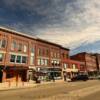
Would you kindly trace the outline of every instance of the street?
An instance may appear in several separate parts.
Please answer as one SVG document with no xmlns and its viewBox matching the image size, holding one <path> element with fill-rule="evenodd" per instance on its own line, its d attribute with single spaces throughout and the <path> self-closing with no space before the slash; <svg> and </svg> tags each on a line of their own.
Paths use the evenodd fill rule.
<svg viewBox="0 0 100 100">
<path fill-rule="evenodd" d="M 95 93 L 94 93 L 80 99 L 81 100 L 100 100 L 100 91 Z"/>
<path fill-rule="evenodd" d="M 58 82 L 52 83 L 41 85 L 36 86 L 32 88 L 19 89 L 4 91 L 0 91 L 0 100 L 82 100 L 80 99 L 85 100 L 91 100 L 89 99 L 83 99 L 86 98 L 90 98 L 87 96 L 93 94 L 92 97 L 93 99 L 95 96 L 94 94 L 97 92 L 96 96 L 97 94 L 99 98 L 95 100 L 100 100 L 100 96 L 99 95 L 98 91 L 100 91 L 100 85 L 99 87 L 100 81 L 96 80 L 91 80 L 93 81 L 89 81 L 83 82 L 85 81 L 75 82 Z M 93 90 L 91 93 L 91 89 Z"/>
</svg>

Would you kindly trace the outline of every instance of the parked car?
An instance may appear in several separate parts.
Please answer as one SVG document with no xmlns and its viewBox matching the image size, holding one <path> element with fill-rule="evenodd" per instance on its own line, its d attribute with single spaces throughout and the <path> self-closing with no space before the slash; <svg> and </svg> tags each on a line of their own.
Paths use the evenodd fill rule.
<svg viewBox="0 0 100 100">
<path fill-rule="evenodd" d="M 98 75 L 97 78 L 98 79 L 100 80 L 100 75 Z"/>
<path fill-rule="evenodd" d="M 71 81 L 82 81 L 80 80 L 84 81 L 87 81 L 89 79 L 88 76 L 89 75 L 78 75 L 76 76 L 72 78 L 71 77 Z"/>
</svg>

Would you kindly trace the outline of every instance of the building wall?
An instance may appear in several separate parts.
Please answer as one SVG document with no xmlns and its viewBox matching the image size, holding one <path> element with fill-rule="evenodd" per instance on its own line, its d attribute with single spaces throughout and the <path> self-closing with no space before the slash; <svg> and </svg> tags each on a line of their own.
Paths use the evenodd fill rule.
<svg viewBox="0 0 100 100">
<path fill-rule="evenodd" d="M 94 54 L 95 58 L 96 57 L 97 69 L 100 70 L 100 54 Z"/>
<path fill-rule="evenodd" d="M 26 35 L 20 34 L 16 34 L 18 33 L 10 31 L 3 29 L 1 30 L 0 31 L 0 61 L 1 59 L 0 64 L 2 67 L 4 74 L 9 74 L 8 76 L 12 75 L 15 77 L 11 78 L 17 80 L 22 76 L 26 76 L 22 73 L 24 73 L 26 74 L 28 69 L 36 69 L 38 67 L 55 67 L 62 68 L 62 62 L 63 64 L 64 60 L 69 59 L 69 49 L 61 48 L 63 47 L 57 44 L 53 43 L 43 40 L 35 38 L 32 38 Z M 3 77 L 3 80 L 7 78 L 5 77 Z M 2 45 L 2 41 L 3 39 L 3 43 Z M 3 75 L 6 76 L 8 75 Z"/>
<path fill-rule="evenodd" d="M 86 69 L 88 71 L 96 71 L 97 69 L 96 58 L 93 54 L 89 53 L 79 53 L 79 54 L 71 56 L 71 59 L 82 61 L 85 63 Z"/>
</svg>

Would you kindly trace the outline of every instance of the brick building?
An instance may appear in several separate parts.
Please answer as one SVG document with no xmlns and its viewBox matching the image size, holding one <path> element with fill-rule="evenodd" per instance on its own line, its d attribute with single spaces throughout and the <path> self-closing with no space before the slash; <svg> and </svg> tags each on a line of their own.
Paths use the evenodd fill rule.
<svg viewBox="0 0 100 100">
<path fill-rule="evenodd" d="M 81 73 L 85 72 L 85 63 L 81 61 L 71 60 L 73 59 L 69 59 L 64 61 L 65 63 L 62 68 L 64 74 L 65 72 L 67 76 L 69 78 L 71 78 Z"/>
<path fill-rule="evenodd" d="M 96 56 L 96 61 L 97 65 L 97 69 L 100 73 L 100 54 L 97 53 L 93 55 Z"/>
<path fill-rule="evenodd" d="M 91 53 L 81 52 L 83 53 L 79 53 L 75 55 L 71 56 L 71 59 L 81 61 L 85 63 L 85 69 L 88 73 L 90 76 L 95 75 L 97 72 L 97 67 L 96 60 L 96 56 Z"/>
<path fill-rule="evenodd" d="M 66 60 L 66 62 L 69 58 L 69 49 L 65 48 L 60 45 L 50 42 L 44 40 L 31 36 L 18 32 L 8 29 L 0 27 L 0 79 L 1 83 L 3 81 L 11 80 L 9 81 L 27 81 L 28 78 L 29 80 L 33 78 L 33 75 L 35 71 L 47 74 L 49 74 L 49 75 L 53 73 L 56 78 L 62 77 L 62 62 L 64 65 L 64 62 L 62 61 Z"/>
</svg>

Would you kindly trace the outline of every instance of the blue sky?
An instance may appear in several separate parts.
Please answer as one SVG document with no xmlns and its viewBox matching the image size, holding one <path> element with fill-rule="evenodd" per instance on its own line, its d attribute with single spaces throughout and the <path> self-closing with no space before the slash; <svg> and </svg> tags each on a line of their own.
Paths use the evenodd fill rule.
<svg viewBox="0 0 100 100">
<path fill-rule="evenodd" d="M 25 32 L 27 34 L 31 34 L 44 39 L 61 44 L 66 47 L 70 48 L 72 54 L 83 51 L 92 52 L 96 52 L 100 53 L 100 46 L 99 48 L 100 40 L 100 1 L 98 0 L 0 0 L 0 25 L 5 27 L 13 29 L 17 31 Z"/>
</svg>

